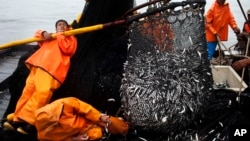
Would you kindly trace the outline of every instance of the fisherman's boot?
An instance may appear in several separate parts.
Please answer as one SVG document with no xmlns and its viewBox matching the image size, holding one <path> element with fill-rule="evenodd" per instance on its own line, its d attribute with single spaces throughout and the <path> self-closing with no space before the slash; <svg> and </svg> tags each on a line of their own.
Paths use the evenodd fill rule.
<svg viewBox="0 0 250 141">
<path fill-rule="evenodd" d="M 15 130 L 19 127 L 23 125 L 25 123 L 19 122 L 9 121 L 5 121 L 7 122 L 4 122 L 3 126 L 5 130 Z"/>
<path fill-rule="evenodd" d="M 4 129 L 7 130 L 15 130 L 24 123 L 20 122 L 13 121 L 14 117 L 14 113 L 9 113 L 11 114 L 8 114 L 6 118 L 8 120 L 4 122 L 3 125 Z"/>
<path fill-rule="evenodd" d="M 15 130 L 15 127 L 8 121 L 7 121 L 3 123 L 3 126 L 5 130 Z"/>
<path fill-rule="evenodd" d="M 35 134 L 36 133 L 36 129 L 35 126 L 29 125 L 31 124 L 26 124 L 26 125 L 18 127 L 17 129 L 17 133 L 18 132 L 22 134 Z"/>
</svg>

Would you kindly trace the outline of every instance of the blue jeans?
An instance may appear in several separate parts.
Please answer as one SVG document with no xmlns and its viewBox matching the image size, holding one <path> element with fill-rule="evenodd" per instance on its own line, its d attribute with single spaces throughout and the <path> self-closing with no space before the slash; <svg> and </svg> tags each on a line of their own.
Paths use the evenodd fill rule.
<svg viewBox="0 0 250 141">
<path fill-rule="evenodd" d="M 216 41 L 214 42 L 207 42 L 208 55 L 208 59 L 211 60 L 213 56 L 218 42 Z"/>
</svg>

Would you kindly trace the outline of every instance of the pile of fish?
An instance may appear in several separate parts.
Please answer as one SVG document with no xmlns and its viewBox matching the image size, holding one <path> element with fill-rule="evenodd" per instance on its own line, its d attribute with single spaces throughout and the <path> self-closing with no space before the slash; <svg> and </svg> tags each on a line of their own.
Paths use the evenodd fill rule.
<svg viewBox="0 0 250 141">
<path fill-rule="evenodd" d="M 131 24 L 129 32 L 130 41 L 128 54 L 126 63 L 124 65 L 124 76 L 121 87 L 121 94 L 123 106 L 127 118 L 136 129 L 146 131 L 155 131 L 159 133 L 167 133 L 178 130 L 188 125 L 202 113 L 204 108 L 208 104 L 208 100 L 211 95 L 213 81 L 209 62 L 207 58 L 206 44 L 204 34 L 204 19 L 203 15 L 204 9 L 200 7 L 194 9 L 193 7 L 185 8 L 185 10 L 177 10 L 169 9 L 164 11 L 147 17 Z"/>
</svg>

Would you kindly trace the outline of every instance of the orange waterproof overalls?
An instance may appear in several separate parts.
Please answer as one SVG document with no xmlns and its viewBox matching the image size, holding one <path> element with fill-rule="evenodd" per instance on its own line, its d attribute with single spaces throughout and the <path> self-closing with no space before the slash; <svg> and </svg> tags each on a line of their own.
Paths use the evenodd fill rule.
<svg viewBox="0 0 250 141">
<path fill-rule="evenodd" d="M 22 94 L 17 103 L 15 111 L 13 121 L 24 121 L 32 125 L 34 125 L 35 120 L 34 113 L 37 109 L 47 104 L 50 100 L 54 91 L 63 83 L 66 77 L 70 64 L 70 60 L 71 56 L 75 53 L 77 46 L 77 39 L 73 36 L 69 36 L 65 37 L 62 33 L 57 33 L 57 37 L 55 40 L 51 40 L 39 42 L 40 48 L 30 57 L 25 61 L 26 65 L 30 69 L 30 73 L 26 81 L 26 84 L 23 90 Z M 35 38 L 36 37 L 42 38 L 42 30 L 38 30 L 35 34 Z"/>
<path fill-rule="evenodd" d="M 102 136 L 102 128 L 97 124 L 102 122 L 98 119 L 100 119 L 101 113 L 90 105 L 77 99 L 72 97 L 65 98 L 59 99 L 37 110 L 35 113 L 36 120 L 35 125 L 37 129 L 39 141 L 71 141 L 72 136 L 82 135 L 86 134 L 90 140 L 100 139 Z"/>
</svg>

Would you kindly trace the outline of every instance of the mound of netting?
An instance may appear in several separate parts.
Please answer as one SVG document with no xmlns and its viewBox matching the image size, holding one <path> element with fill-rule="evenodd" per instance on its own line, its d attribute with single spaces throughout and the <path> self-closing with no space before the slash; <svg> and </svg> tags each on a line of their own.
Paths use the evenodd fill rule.
<svg viewBox="0 0 250 141">
<path fill-rule="evenodd" d="M 165 133 L 178 130 L 190 124 L 198 115 L 202 113 L 204 108 L 207 104 L 212 88 L 212 78 L 210 66 L 207 55 L 206 45 L 204 33 L 204 23 L 203 16 L 205 3 L 199 2 L 191 5 L 186 2 L 174 3 L 167 3 L 148 9 L 147 13 L 159 9 L 161 11 L 132 23 L 129 28 L 129 34 L 130 42 L 127 60 L 124 66 L 124 78 L 122 79 L 121 92 L 122 102 L 126 117 L 136 129 L 146 131 L 155 131 Z M 181 8 L 177 9 L 179 5 Z"/>
</svg>

